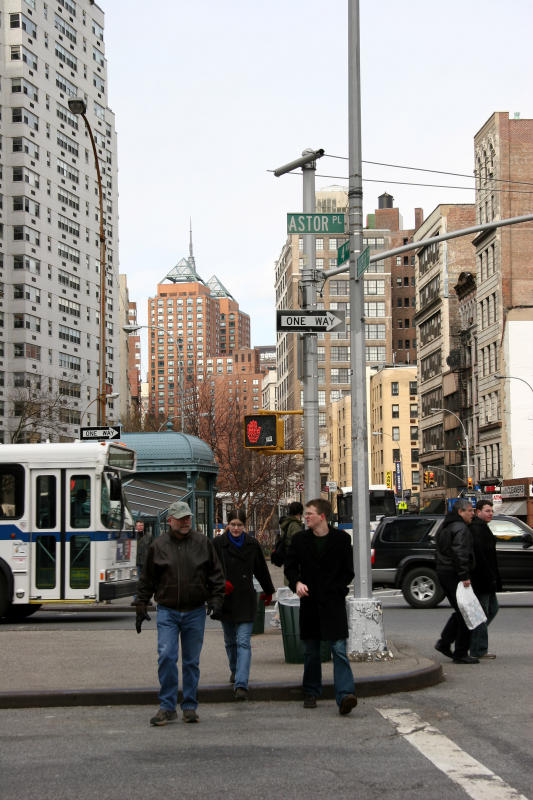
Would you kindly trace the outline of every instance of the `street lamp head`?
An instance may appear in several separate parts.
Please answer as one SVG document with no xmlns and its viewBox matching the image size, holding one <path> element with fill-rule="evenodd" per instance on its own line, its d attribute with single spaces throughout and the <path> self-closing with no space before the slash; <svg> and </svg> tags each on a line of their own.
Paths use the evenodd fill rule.
<svg viewBox="0 0 533 800">
<path fill-rule="evenodd" d="M 107 400 L 111 399 L 115 399 L 120 396 L 118 391 L 116 392 L 112 392 L 106 395 Z"/>
<path fill-rule="evenodd" d="M 129 325 L 124 325 L 122 328 L 123 331 L 129 334 L 134 333 L 141 329 L 142 325 L 127 324 Z"/>
<path fill-rule="evenodd" d="M 442 411 L 443 409 L 435 407 L 431 407 L 430 410 L 431 412 L 435 412 Z"/>
<path fill-rule="evenodd" d="M 68 100 L 68 106 L 70 111 L 74 114 L 79 115 L 85 115 L 87 108 L 85 101 L 81 98 L 72 98 Z"/>
</svg>

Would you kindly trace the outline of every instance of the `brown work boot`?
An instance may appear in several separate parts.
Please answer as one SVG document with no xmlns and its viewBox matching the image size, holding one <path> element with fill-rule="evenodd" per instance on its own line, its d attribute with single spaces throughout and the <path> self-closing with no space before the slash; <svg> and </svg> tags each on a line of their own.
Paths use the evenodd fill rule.
<svg viewBox="0 0 533 800">
<path fill-rule="evenodd" d="M 339 713 L 342 715 L 348 715 L 357 704 L 357 697 L 353 694 L 346 694 L 342 699 L 339 708 Z"/>
</svg>

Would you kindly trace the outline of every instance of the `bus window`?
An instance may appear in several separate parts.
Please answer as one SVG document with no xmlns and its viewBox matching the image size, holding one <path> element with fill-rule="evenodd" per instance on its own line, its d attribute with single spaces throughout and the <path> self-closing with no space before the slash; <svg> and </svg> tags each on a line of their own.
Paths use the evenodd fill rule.
<svg viewBox="0 0 533 800">
<path fill-rule="evenodd" d="M 36 504 L 36 525 L 38 529 L 54 528 L 56 525 L 56 477 L 52 475 L 41 475 L 37 477 L 36 484 L 37 495 Z"/>
<path fill-rule="evenodd" d="M 39 535 L 36 540 L 36 562 L 35 566 L 36 586 L 39 589 L 53 589 L 56 585 L 56 549 L 57 543 L 54 535 Z"/>
<path fill-rule="evenodd" d="M 90 526 L 91 490 L 90 475 L 73 475 L 70 481 L 70 527 L 74 529 L 87 528 Z"/>
<path fill-rule="evenodd" d="M 120 530 L 124 523 L 125 505 L 124 498 L 118 477 L 108 473 L 104 473 L 101 486 L 101 520 L 103 527 L 110 529 Z M 133 522 L 131 518 L 129 527 L 133 528 Z"/>
<path fill-rule="evenodd" d="M 5 519 L 18 519 L 24 514 L 24 495 L 25 473 L 24 468 L 18 464 L 4 464 L 0 466 L 0 518 Z"/>
<path fill-rule="evenodd" d="M 74 589 L 84 589 L 90 587 L 90 536 L 87 534 L 76 534 L 71 536 L 70 541 L 70 554 L 69 577 L 70 587 Z"/>
</svg>

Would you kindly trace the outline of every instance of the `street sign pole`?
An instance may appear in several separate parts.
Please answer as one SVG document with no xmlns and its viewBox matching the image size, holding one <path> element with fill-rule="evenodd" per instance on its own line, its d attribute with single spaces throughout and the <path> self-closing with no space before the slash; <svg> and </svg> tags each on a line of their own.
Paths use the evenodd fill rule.
<svg viewBox="0 0 533 800">
<path fill-rule="evenodd" d="M 303 400 L 304 422 L 304 483 L 307 500 L 320 497 L 319 421 L 318 408 L 318 354 L 316 333 L 305 333 L 303 337 Z M 317 299 L 315 235 L 303 235 L 304 264 L 301 275 L 302 301 L 303 309 L 316 311 Z M 303 178 L 303 212 L 312 215 L 315 211 L 315 183 L 316 161 L 313 160 L 302 166 Z M 303 155 L 310 151 L 304 151 Z"/>
<path fill-rule="evenodd" d="M 354 659 L 383 658 L 387 651 L 383 625 L 381 603 L 372 597 L 369 496 L 368 485 L 368 450 L 366 384 L 366 354 L 364 332 L 364 277 L 357 275 L 357 258 L 362 252 L 363 208 L 361 135 L 360 62 L 359 0 L 348 0 L 348 27 L 349 151 L 349 186 L 350 288 L 350 332 L 352 385 L 351 404 L 351 428 L 353 533 L 354 551 L 354 597 L 348 600 L 349 626 L 348 653 Z"/>
</svg>

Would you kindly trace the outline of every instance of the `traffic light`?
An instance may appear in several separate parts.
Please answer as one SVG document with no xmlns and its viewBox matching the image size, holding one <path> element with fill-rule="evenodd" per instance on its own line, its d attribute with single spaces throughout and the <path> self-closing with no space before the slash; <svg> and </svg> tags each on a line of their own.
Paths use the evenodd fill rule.
<svg viewBox="0 0 533 800">
<path fill-rule="evenodd" d="M 427 487 L 429 486 L 429 476 L 430 474 L 428 470 L 424 471 L 424 486 Z"/>
<path fill-rule="evenodd" d="M 472 477 L 468 477 L 467 480 L 467 484 L 468 490 L 472 490 L 473 488 L 473 481 Z"/>
<path fill-rule="evenodd" d="M 429 471 L 428 476 L 428 485 L 431 487 L 435 485 L 435 478 L 434 473 L 433 471 Z"/>
<path fill-rule="evenodd" d="M 244 444 L 245 448 L 255 449 L 284 450 L 284 427 L 283 420 L 276 415 L 266 413 L 262 414 L 245 415 L 244 420 Z"/>
</svg>

